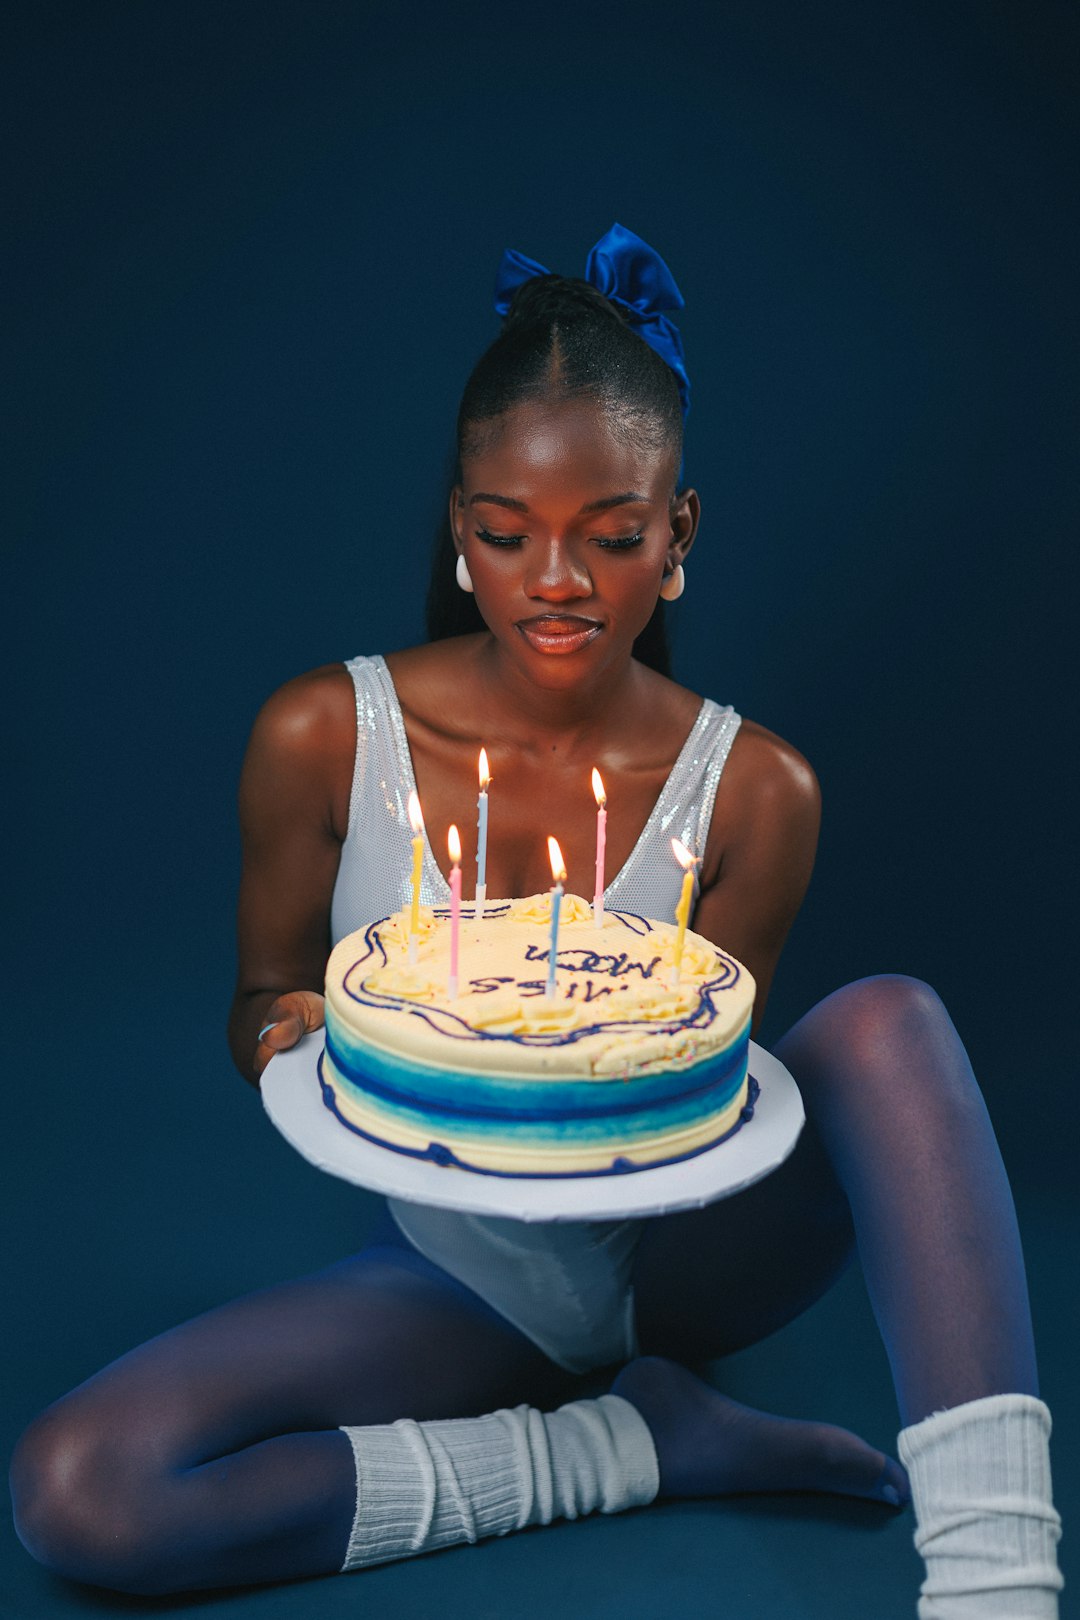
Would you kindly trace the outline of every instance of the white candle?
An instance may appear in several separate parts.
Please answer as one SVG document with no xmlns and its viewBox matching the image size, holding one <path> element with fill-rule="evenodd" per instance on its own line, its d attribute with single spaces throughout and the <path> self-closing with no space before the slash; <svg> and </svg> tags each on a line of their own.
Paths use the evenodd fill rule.
<svg viewBox="0 0 1080 1620">
<path fill-rule="evenodd" d="M 486 898 L 486 867 L 488 824 L 488 787 L 491 779 L 486 752 L 482 747 L 479 757 L 478 835 L 477 852 L 477 871 L 476 894 L 474 913 L 477 920 L 482 920 Z"/>
<path fill-rule="evenodd" d="M 607 813 L 606 808 L 606 796 L 603 781 L 598 770 L 594 768 L 592 772 L 592 786 L 598 807 L 597 816 L 596 844 L 595 885 L 593 908 L 594 926 L 598 928 L 602 926 L 604 909 L 606 834 Z"/>
<path fill-rule="evenodd" d="M 408 954 L 409 966 L 416 966 L 418 951 L 420 888 L 422 871 L 424 840 L 424 824 L 417 792 L 412 790 L 408 800 L 408 813 L 414 836 L 412 840 L 412 887 Z"/>
<path fill-rule="evenodd" d="M 556 973 L 558 942 L 559 917 L 566 876 L 566 871 L 559 845 L 554 837 L 549 836 L 548 841 L 549 856 L 554 884 L 552 891 L 551 924 L 549 947 L 549 965 L 545 995 L 548 1000 L 554 999 L 556 987 Z"/>
<path fill-rule="evenodd" d="M 458 997 L 459 952 L 462 878 L 461 869 L 461 848 L 460 837 L 456 825 L 451 825 L 448 834 L 448 849 L 452 865 L 450 878 L 451 900 L 450 968 L 448 994 L 452 1001 Z"/>
</svg>

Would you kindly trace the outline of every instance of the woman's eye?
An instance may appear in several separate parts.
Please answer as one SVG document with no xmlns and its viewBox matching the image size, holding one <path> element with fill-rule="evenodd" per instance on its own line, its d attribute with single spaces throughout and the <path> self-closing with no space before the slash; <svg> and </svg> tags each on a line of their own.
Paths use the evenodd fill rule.
<svg viewBox="0 0 1080 1620">
<path fill-rule="evenodd" d="M 476 537 L 484 542 L 495 546 L 510 547 L 520 544 L 524 537 L 520 535 L 507 536 L 494 534 L 483 528 L 476 530 Z"/>
<path fill-rule="evenodd" d="M 611 536 L 597 536 L 595 541 L 601 548 L 615 550 L 626 550 L 639 546 L 645 538 L 643 530 L 632 535 L 623 537 Z M 485 543 L 499 547 L 512 547 L 520 545 L 525 539 L 525 535 L 504 535 L 496 534 L 484 528 L 479 528 L 475 531 L 478 539 Z"/>
<path fill-rule="evenodd" d="M 605 549 L 624 550 L 639 546 L 645 538 L 643 530 L 633 535 L 625 537 L 598 537 L 597 544 Z"/>
</svg>

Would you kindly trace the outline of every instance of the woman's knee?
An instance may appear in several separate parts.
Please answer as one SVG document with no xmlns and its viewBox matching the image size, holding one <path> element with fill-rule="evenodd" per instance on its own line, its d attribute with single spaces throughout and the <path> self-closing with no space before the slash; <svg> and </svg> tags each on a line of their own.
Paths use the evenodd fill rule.
<svg viewBox="0 0 1080 1620">
<path fill-rule="evenodd" d="M 940 996 L 928 983 L 916 977 L 900 974 L 880 974 L 859 979 L 840 988 L 819 1005 L 828 1017 L 841 1025 L 847 1038 L 857 1045 L 873 1046 L 882 1041 L 891 1042 L 899 1036 L 908 1041 L 919 1038 L 925 1030 L 934 1030 L 944 1022 L 952 1025 Z"/>
<path fill-rule="evenodd" d="M 786 1035 L 780 1045 L 805 1051 L 808 1056 L 836 1057 L 846 1055 L 871 1062 L 879 1056 L 913 1055 L 923 1043 L 947 1036 L 957 1039 L 950 1018 L 937 992 L 921 979 L 899 974 L 884 974 L 851 981 L 816 1004 Z"/>
<path fill-rule="evenodd" d="M 940 1106 L 982 1103 L 962 1042 L 939 995 L 929 984 L 913 976 L 885 974 L 852 981 L 817 1004 L 775 1048 L 811 1097 L 817 1092 L 825 1097 L 855 1086 L 863 1097 L 876 1089 L 904 1104 L 921 1096 Z"/>
<path fill-rule="evenodd" d="M 116 1436 L 71 1396 L 46 1410 L 22 1435 L 11 1458 L 10 1482 L 15 1528 L 26 1550 L 48 1569 L 65 1577 L 136 1594 L 153 1595 L 165 1590 L 155 1576 L 155 1538 L 150 1529 L 153 1494 L 152 1481 L 139 1478 Z"/>
</svg>

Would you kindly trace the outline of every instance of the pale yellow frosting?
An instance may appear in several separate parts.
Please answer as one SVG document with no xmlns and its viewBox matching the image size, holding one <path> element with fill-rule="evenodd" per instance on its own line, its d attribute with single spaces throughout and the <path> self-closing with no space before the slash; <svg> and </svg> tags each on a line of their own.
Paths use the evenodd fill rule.
<svg viewBox="0 0 1080 1620">
<path fill-rule="evenodd" d="M 511 902 L 490 902 L 480 923 L 467 908 L 460 923 L 459 995 L 449 995 L 450 930 L 446 916 L 422 907 L 416 963 L 410 965 L 408 910 L 339 942 L 326 969 L 328 1044 L 322 1072 L 342 1119 L 375 1139 L 424 1156 L 435 1142 L 471 1168 L 513 1174 L 603 1173 L 628 1154 L 635 1165 L 672 1161 L 707 1147 L 736 1126 L 747 1095 L 745 1056 L 755 989 L 750 972 L 701 936 L 687 930 L 677 983 L 672 981 L 676 927 L 609 912 L 597 929 L 589 902 L 571 893 L 562 898 L 554 997 L 546 997 L 552 896 L 546 893 Z M 455 1119 L 435 1102 L 430 1122 L 422 1116 L 423 1074 L 431 1069 L 459 1077 L 462 1090 L 506 1076 L 523 1108 L 533 1106 L 521 1083 L 569 1082 L 622 1082 L 689 1069 L 715 1055 L 720 1079 L 714 1101 L 708 1084 L 690 1076 L 687 1095 L 701 1103 L 672 1123 L 642 1130 L 652 1104 L 646 1100 L 636 1120 L 614 1108 L 598 1133 L 594 1115 L 576 1130 L 572 1107 L 557 1129 L 514 1127 L 510 1105 L 505 1129 L 479 1128 L 466 1109 Z M 406 1107 L 383 1100 L 378 1086 L 365 1086 L 364 1076 L 384 1073 L 395 1086 L 404 1060 Z M 335 1052 L 346 1067 L 355 1064 L 353 1083 L 335 1066 Z M 439 1096 L 458 1095 L 454 1081 L 440 1081 Z"/>
<path fill-rule="evenodd" d="M 467 910 L 461 921 L 458 997 L 449 997 L 449 924 L 423 907 L 416 967 L 408 963 L 408 910 L 398 912 L 370 933 L 386 954 L 367 955 L 363 932 L 346 937 L 333 950 L 327 967 L 327 998 L 338 1022 L 369 1044 L 425 1064 L 507 1074 L 605 1078 L 683 1067 L 729 1045 L 750 1019 L 755 989 L 750 972 L 703 937 L 687 930 L 677 985 L 669 982 L 677 928 L 607 912 L 597 929 L 590 903 L 575 894 L 562 897 L 555 997 L 545 996 L 551 896 L 546 893 L 509 903 L 489 902 L 481 923 Z M 521 1038 L 587 1029 L 591 1032 L 572 1042 L 530 1045 L 515 1041 L 461 1041 L 468 1029 Z M 402 1016 L 402 1005 L 420 1005 L 434 1017 Z M 703 991 L 712 1007 L 708 1018 L 701 1017 Z"/>
</svg>

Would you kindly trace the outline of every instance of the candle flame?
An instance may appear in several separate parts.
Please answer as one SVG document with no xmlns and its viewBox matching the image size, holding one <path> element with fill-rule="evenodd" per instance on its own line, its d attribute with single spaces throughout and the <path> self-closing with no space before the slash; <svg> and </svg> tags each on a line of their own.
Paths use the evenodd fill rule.
<svg viewBox="0 0 1080 1620">
<path fill-rule="evenodd" d="M 603 781 L 598 770 L 593 767 L 592 774 L 592 789 L 598 806 L 602 808 L 606 806 L 606 794 Z"/>
<path fill-rule="evenodd" d="M 560 847 L 555 837 L 549 836 L 547 841 L 553 879 L 555 883 L 560 883 L 565 881 L 567 875 Z"/>
<path fill-rule="evenodd" d="M 671 838 L 673 852 L 677 860 L 684 870 L 688 870 L 697 864 L 697 859 L 677 838 Z"/>
<path fill-rule="evenodd" d="M 424 823 L 418 795 L 415 790 L 411 790 L 408 799 L 408 816 L 414 835 L 418 836 L 424 832 Z"/>
<path fill-rule="evenodd" d="M 461 842 L 459 833 L 456 825 L 451 824 L 448 833 L 448 849 L 451 862 L 455 866 L 461 863 Z"/>
<path fill-rule="evenodd" d="M 480 750 L 478 770 L 480 790 L 485 792 L 491 780 L 488 758 L 485 747 Z"/>
</svg>

